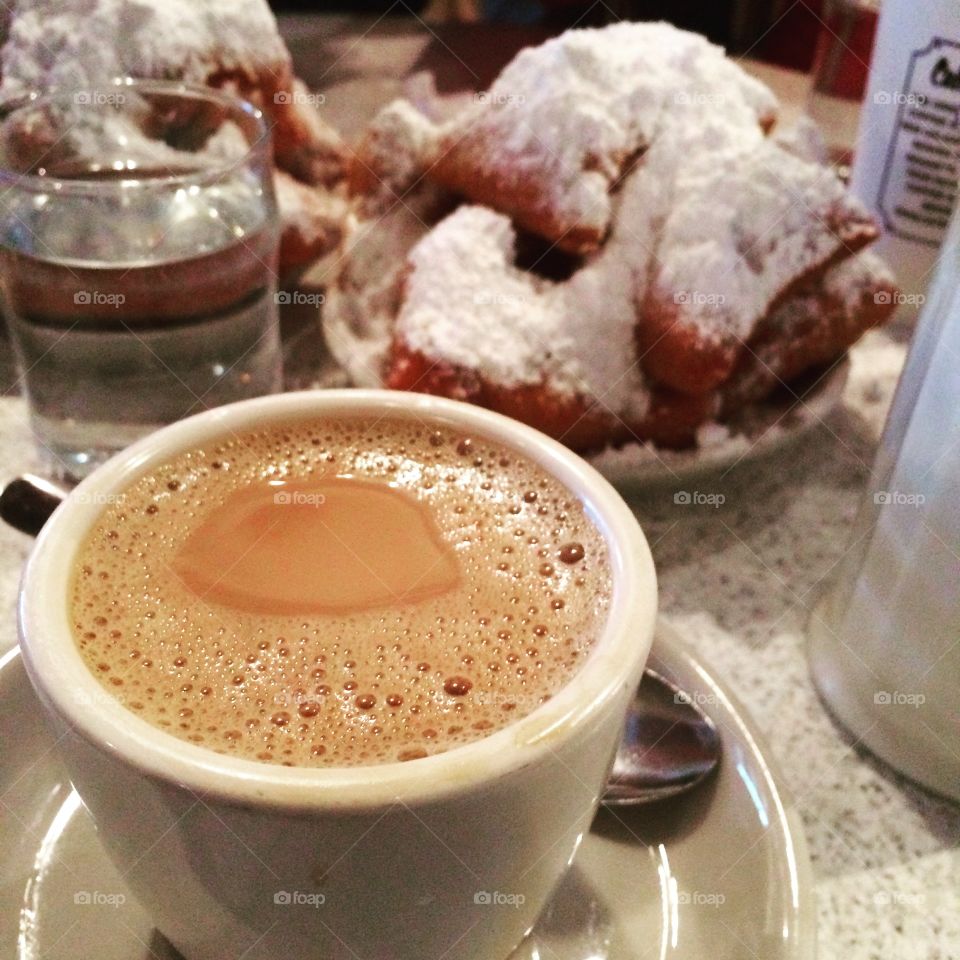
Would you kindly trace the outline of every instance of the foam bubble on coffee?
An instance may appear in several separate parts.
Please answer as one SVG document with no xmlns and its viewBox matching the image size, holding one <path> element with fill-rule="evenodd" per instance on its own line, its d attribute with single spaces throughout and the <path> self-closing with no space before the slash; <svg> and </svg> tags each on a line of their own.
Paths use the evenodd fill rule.
<svg viewBox="0 0 960 960">
<path fill-rule="evenodd" d="M 79 551 L 70 604 L 76 640 L 91 673 L 126 706 L 160 729 L 211 750 L 252 760 L 300 766 L 348 766 L 417 759 L 487 736 L 536 708 L 571 680 L 603 627 L 611 595 L 606 543 L 575 497 L 537 464 L 497 442 L 440 425 L 399 418 L 337 417 L 271 425 L 184 453 L 137 481 L 107 506 Z"/>
</svg>

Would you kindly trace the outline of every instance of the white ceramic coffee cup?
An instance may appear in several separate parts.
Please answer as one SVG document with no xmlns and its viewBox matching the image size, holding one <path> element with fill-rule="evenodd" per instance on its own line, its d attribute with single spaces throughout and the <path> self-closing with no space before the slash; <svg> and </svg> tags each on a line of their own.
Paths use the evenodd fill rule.
<svg viewBox="0 0 960 960">
<path fill-rule="evenodd" d="M 77 487 L 44 527 L 24 572 L 19 607 L 20 637 L 27 671 L 54 725 L 63 759 L 107 852 L 155 924 L 188 960 L 287 960 L 345 958 L 412 960 L 505 958 L 528 933 L 591 822 L 620 733 L 628 699 L 638 682 L 651 644 L 656 608 L 656 580 L 648 545 L 633 515 L 612 487 L 584 461 L 559 444 L 522 424 L 472 406 L 422 395 L 377 391 L 322 391 L 265 397 L 213 410 L 165 428 L 122 452 Z M 417 761 L 350 768 L 289 768 L 225 756 L 175 738 L 128 711 L 88 672 L 73 640 L 68 613 L 69 586 L 77 548 L 109 499 L 142 475 L 182 451 L 269 422 L 338 414 L 383 414 L 451 424 L 474 435 L 490 436 L 536 460 L 577 496 L 608 542 L 613 574 L 612 600 L 605 629 L 572 682 L 536 711 L 488 737 Z"/>
</svg>

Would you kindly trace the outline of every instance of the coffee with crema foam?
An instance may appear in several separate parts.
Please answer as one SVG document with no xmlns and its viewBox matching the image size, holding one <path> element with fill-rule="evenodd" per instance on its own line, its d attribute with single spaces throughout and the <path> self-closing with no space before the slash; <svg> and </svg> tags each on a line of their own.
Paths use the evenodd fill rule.
<svg viewBox="0 0 960 960">
<path fill-rule="evenodd" d="M 402 418 L 333 417 L 271 425 L 182 454 L 135 482 L 108 504 L 78 553 L 70 605 L 76 641 L 92 674 L 126 707 L 157 727 L 196 745 L 250 760 L 300 766 L 348 766 L 418 759 L 489 735 L 541 705 L 572 679 L 604 626 L 612 589 L 606 544 L 577 499 L 542 467 L 504 445 L 448 427 Z"/>
</svg>

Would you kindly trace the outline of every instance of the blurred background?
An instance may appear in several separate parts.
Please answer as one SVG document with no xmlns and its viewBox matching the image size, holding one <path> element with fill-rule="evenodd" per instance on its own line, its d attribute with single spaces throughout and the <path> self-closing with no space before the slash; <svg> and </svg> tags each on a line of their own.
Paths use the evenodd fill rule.
<svg viewBox="0 0 960 960">
<path fill-rule="evenodd" d="M 700 32 L 734 52 L 801 70 L 810 69 L 821 21 L 827 16 L 828 0 L 711 0 L 526 0 L 358 0 L 318 4 L 317 0 L 271 0 L 277 14 L 336 13 L 415 20 L 421 18 L 434 24 L 448 22 L 486 24 L 513 24 L 543 33 L 559 32 L 572 26 L 600 25 L 621 19 L 649 20 L 663 18 L 681 27 Z"/>
</svg>

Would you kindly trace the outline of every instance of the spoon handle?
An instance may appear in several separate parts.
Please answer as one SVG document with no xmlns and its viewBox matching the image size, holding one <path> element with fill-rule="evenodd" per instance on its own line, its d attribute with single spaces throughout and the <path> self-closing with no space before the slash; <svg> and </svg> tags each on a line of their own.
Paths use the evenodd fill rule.
<svg viewBox="0 0 960 960">
<path fill-rule="evenodd" d="M 25 474 L 9 481 L 0 493 L 0 518 L 15 529 L 32 536 L 36 536 L 54 511 L 70 492 L 47 478 L 31 474 Z"/>
</svg>

